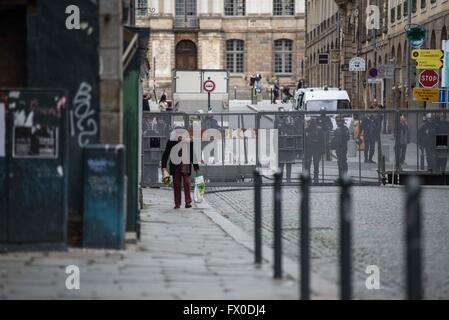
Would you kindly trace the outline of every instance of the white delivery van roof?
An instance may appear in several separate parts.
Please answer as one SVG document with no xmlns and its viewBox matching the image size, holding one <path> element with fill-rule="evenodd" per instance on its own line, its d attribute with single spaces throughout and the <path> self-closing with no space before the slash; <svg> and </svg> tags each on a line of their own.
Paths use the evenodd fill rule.
<svg viewBox="0 0 449 320">
<path fill-rule="evenodd" d="M 348 95 L 347 91 L 343 90 L 315 90 L 311 91 L 307 91 L 303 94 L 305 94 L 304 101 L 323 100 L 346 100 L 350 101 L 349 95 Z"/>
</svg>

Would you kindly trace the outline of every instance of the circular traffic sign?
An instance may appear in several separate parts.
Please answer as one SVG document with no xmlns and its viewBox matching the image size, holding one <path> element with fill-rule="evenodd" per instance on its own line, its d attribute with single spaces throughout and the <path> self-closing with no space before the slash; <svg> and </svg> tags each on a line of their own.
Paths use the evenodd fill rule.
<svg viewBox="0 0 449 320">
<path fill-rule="evenodd" d="M 207 80 L 206 82 L 205 80 L 203 87 L 206 92 L 210 93 L 214 91 L 216 87 L 215 82 L 211 80 Z"/>
<path fill-rule="evenodd" d="M 422 87 L 430 88 L 435 87 L 439 82 L 439 73 L 434 70 L 423 70 L 419 75 L 419 76 L 418 80 Z"/>
<path fill-rule="evenodd" d="M 378 73 L 378 70 L 375 68 L 371 68 L 369 71 L 369 73 L 370 77 L 374 78 L 377 77 Z"/>
</svg>

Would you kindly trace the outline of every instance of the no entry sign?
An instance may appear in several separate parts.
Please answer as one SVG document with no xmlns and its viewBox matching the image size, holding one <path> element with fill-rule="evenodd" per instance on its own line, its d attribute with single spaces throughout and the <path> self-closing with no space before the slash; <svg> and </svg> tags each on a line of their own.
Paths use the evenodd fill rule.
<svg viewBox="0 0 449 320">
<path fill-rule="evenodd" d="M 419 78 L 418 80 L 422 87 L 431 88 L 436 86 L 439 82 L 439 73 L 434 70 L 424 70 L 419 74 Z"/>
<path fill-rule="evenodd" d="M 210 93 L 214 91 L 216 87 L 215 82 L 211 80 L 206 80 L 204 83 L 203 87 L 206 92 Z"/>
</svg>

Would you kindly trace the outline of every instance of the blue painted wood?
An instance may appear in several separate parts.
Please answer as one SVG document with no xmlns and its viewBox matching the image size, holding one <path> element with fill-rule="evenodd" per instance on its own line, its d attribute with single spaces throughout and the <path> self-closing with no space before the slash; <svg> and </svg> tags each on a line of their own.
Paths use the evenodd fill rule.
<svg viewBox="0 0 449 320">
<path fill-rule="evenodd" d="M 83 246 L 95 248 L 123 249 L 125 240 L 126 211 L 125 206 L 125 151 L 123 145 L 91 145 L 84 148 L 84 204 L 83 227 Z"/>
<path fill-rule="evenodd" d="M 43 245 L 49 248 L 60 248 L 65 246 L 67 238 L 67 167 L 66 163 L 67 151 L 67 122 L 66 92 L 62 90 L 11 89 L 4 91 L 8 99 L 7 107 L 8 111 L 6 157 L 4 161 L 3 180 L 0 176 L 0 185 L 8 191 L 3 200 L 6 204 L 6 210 L 1 210 L 2 235 L 0 239 L 8 247 L 18 247 L 25 246 L 31 249 Z"/>
</svg>

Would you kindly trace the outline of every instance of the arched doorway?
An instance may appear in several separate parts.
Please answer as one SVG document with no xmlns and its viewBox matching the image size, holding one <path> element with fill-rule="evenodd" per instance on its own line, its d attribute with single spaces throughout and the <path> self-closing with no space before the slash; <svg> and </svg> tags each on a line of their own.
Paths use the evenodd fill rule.
<svg viewBox="0 0 449 320">
<path fill-rule="evenodd" d="M 176 56 L 176 69 L 181 70 L 197 70 L 197 48 L 194 42 L 187 40 L 181 40 L 176 46 L 175 54 Z"/>
</svg>

